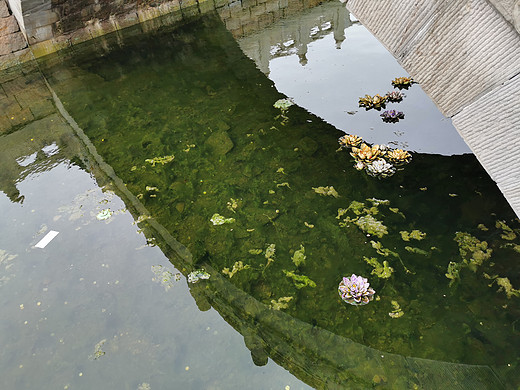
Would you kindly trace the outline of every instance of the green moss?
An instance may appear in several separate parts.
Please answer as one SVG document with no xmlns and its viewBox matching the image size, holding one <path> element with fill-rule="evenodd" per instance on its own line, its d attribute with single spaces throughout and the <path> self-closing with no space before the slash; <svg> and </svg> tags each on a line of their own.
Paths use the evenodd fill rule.
<svg viewBox="0 0 520 390">
<path fill-rule="evenodd" d="M 489 286 L 491 287 L 495 282 L 499 287 L 498 292 L 503 291 L 504 291 L 508 299 L 509 299 L 514 296 L 516 297 L 520 297 L 520 289 L 514 289 L 510 281 L 507 277 L 498 277 L 498 275 L 490 276 L 484 272 L 483 276 L 493 281 Z"/>
<path fill-rule="evenodd" d="M 145 162 L 149 163 L 154 167 L 158 164 L 164 165 L 174 160 L 175 156 L 173 155 L 169 155 L 167 156 L 160 157 L 156 157 L 149 159 L 145 159 Z"/>
<path fill-rule="evenodd" d="M 490 258 L 492 254 L 492 250 L 488 248 L 488 243 L 485 241 L 482 242 L 468 233 L 461 232 L 457 232 L 454 239 L 458 244 L 459 248 L 459 252 L 463 261 L 471 270 L 476 271 L 477 267 Z"/>
<path fill-rule="evenodd" d="M 375 219 L 371 214 L 359 217 L 356 221 L 353 221 L 363 232 L 368 234 L 377 236 L 377 237 L 381 238 L 388 233 L 387 227 L 380 221 Z"/>
<path fill-rule="evenodd" d="M 418 230 L 413 230 L 410 232 L 404 231 L 400 231 L 401 237 L 403 241 L 410 241 L 411 239 L 420 240 L 424 239 L 426 237 L 426 233 L 424 233 Z"/>
<path fill-rule="evenodd" d="M 250 265 L 244 265 L 242 261 L 238 261 L 233 264 L 232 270 L 230 270 L 227 267 L 222 270 L 222 273 L 228 276 L 231 278 L 238 272 L 243 270 L 251 268 Z"/>
<path fill-rule="evenodd" d="M 448 264 L 447 271 L 445 274 L 446 277 L 451 280 L 449 285 L 451 286 L 455 281 L 459 280 L 460 274 L 461 264 L 453 261 Z"/>
<path fill-rule="evenodd" d="M 335 190 L 333 186 L 328 186 L 324 187 L 312 187 L 313 190 L 318 194 L 326 196 L 332 196 L 336 198 L 340 197 L 339 196 L 338 192 Z"/>
<path fill-rule="evenodd" d="M 287 309 L 288 307 L 288 302 L 289 302 L 294 298 L 291 296 L 285 296 L 287 297 L 282 297 L 277 300 L 271 300 L 271 303 L 269 307 L 274 310 L 278 310 Z"/>
<path fill-rule="evenodd" d="M 502 229 L 503 233 L 501 234 L 501 238 L 505 240 L 511 241 L 515 239 L 517 237 L 513 230 L 508 226 L 506 224 L 504 221 L 496 221 L 496 227 Z"/>
<path fill-rule="evenodd" d="M 214 213 L 210 220 L 211 221 L 213 225 L 221 225 L 225 224 L 234 223 L 236 219 L 232 218 L 226 218 L 217 213 Z"/>
</svg>

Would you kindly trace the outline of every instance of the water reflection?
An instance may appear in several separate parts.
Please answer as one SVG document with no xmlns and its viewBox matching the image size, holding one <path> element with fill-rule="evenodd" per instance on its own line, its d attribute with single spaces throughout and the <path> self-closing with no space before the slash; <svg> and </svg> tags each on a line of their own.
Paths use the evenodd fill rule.
<svg viewBox="0 0 520 390">
<path fill-rule="evenodd" d="M 72 232 L 79 228 L 87 239 L 68 236 L 72 243 L 45 255 L 46 277 L 41 286 L 58 294 L 55 301 L 74 305 L 73 312 L 56 306 L 52 317 L 58 332 L 49 327 L 32 342 L 38 360 L 48 354 L 56 357 L 50 363 L 61 370 L 57 383 L 65 385 L 88 378 L 89 388 L 115 382 L 114 367 L 120 379 L 132 373 L 131 389 L 149 383 L 165 389 L 173 383 L 181 388 L 252 387 L 256 377 L 261 388 L 305 387 L 268 363 L 269 357 L 313 388 L 343 387 L 366 388 L 377 386 L 444 388 L 457 381 L 467 388 L 497 388 L 496 369 L 505 381 L 514 383 L 516 331 L 512 326 L 519 303 L 489 288 L 481 272 L 463 271 L 458 289 L 450 289 L 445 273 L 449 260 L 459 256 L 453 233 L 468 230 L 489 242 L 496 254 L 490 269 L 518 284 L 515 252 L 504 248 L 494 225 L 498 218 L 518 230 L 513 214 L 495 186 L 471 155 L 454 157 L 415 154 L 412 165 L 383 182 L 353 171 L 348 153 L 335 153 L 340 132 L 296 105 L 287 110 L 284 124 L 272 103 L 283 97 L 241 52 L 217 19 L 207 18 L 176 30 L 165 30 L 127 42 L 123 47 L 106 37 L 102 57 L 93 57 L 85 45 L 74 53 L 64 53 L 39 64 L 65 108 L 64 114 L 83 148 L 77 164 L 92 173 L 104 191 L 89 182 L 83 188 L 74 180 L 63 184 L 64 164 L 52 168 L 53 178 L 45 185 L 37 180 L 23 182 L 50 196 L 48 203 L 69 204 L 54 221 L 54 210 L 46 211 L 47 219 L 63 224 L 55 229 Z M 361 259 L 375 251 L 366 235 L 358 230 L 353 210 L 385 220 L 391 234 L 381 239 L 379 250 L 399 251 L 401 261 L 389 259 L 396 273 L 386 281 L 373 275 L 369 276 L 380 297 L 363 308 L 346 307 L 336 292 L 340 277 L 353 272 L 370 275 L 373 268 Z M 212 275 L 209 280 L 189 285 L 189 292 L 174 277 L 202 267 Z M 209 317 L 222 333 L 229 332 L 216 318 L 218 314 L 240 333 L 214 339 L 205 327 Z M 52 340 L 60 331 L 68 337 L 74 349 L 61 356 Z M 415 228 L 427 233 L 426 240 L 412 245 L 402 241 L 400 231 L 414 232 Z M 403 318 L 390 318 L 388 306 L 396 298 L 405 312 Z M 298 288 L 287 272 L 306 277 L 316 283 Z M 351 221 L 337 219 L 339 208 L 347 209 L 355 201 L 367 204 L 349 209 Z M 78 342 L 64 324 L 72 324 L 89 332 Z M 292 296 L 284 312 L 269 308 L 273 301 Z M 98 211 L 109 208 L 117 212 L 112 220 L 96 221 Z M 292 257 L 304 246 L 306 263 L 295 264 Z M 234 223 L 213 224 L 210 219 L 218 213 Z M 231 278 L 222 271 L 231 270 L 241 260 L 245 266 Z M 236 337 L 243 337 L 252 358 L 247 360 Z M 15 363 L 2 362 L 2 367 L 14 370 L 24 357 L 16 355 Z M 27 350 L 23 343 L 9 345 L 9 353 Z M 428 251 L 428 256 L 403 250 L 405 246 Z M 39 286 L 23 295 L 26 299 L 39 296 Z M 72 275 L 64 284 L 56 284 L 56 275 Z M 219 372 L 233 373 L 227 380 L 215 379 Z M 35 358 L 31 366 L 46 379 Z M 68 195 L 57 203 L 49 194 Z M 489 233 L 479 232 L 478 223 L 489 227 Z M 14 374 L 18 387 L 27 378 Z M 23 244 L 7 253 L 22 254 Z M 37 191 L 21 187 L 19 192 L 29 194 Z M 390 202 L 375 207 L 376 199 Z M 145 235 L 135 239 L 137 227 Z M 85 359 L 70 358 L 75 351 Z M 216 343 L 224 352 L 212 352 Z M 193 311 L 192 298 L 199 310 Z M 75 367 L 65 364 L 68 357 Z M 252 362 L 261 368 L 251 370 Z"/>
</svg>

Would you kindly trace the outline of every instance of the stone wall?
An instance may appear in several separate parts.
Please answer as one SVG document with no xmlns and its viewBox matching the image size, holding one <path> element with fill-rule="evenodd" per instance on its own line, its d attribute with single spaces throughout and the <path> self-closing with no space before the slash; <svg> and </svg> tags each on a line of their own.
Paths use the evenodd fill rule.
<svg viewBox="0 0 520 390">
<path fill-rule="evenodd" d="M 28 50 L 23 50 L 27 47 L 27 43 L 23 34 L 20 30 L 18 23 L 5 0 L 0 0 L 0 62 L 8 65 L 16 63 L 19 57 L 28 54 Z"/>
</svg>

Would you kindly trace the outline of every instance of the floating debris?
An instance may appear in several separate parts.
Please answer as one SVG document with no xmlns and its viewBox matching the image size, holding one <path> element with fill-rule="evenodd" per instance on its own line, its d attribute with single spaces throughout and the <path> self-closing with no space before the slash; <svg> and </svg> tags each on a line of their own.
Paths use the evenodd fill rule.
<svg viewBox="0 0 520 390">
<path fill-rule="evenodd" d="M 236 213 L 236 209 L 238 208 L 238 204 L 236 199 L 230 198 L 230 201 L 227 202 L 227 209 L 233 212 L 234 213 Z"/>
<path fill-rule="evenodd" d="M 315 227 L 314 224 L 309 224 L 308 222 L 304 221 L 304 225 L 309 228 L 311 229 Z"/>
<path fill-rule="evenodd" d="M 374 108 L 374 109 L 379 110 L 386 107 L 386 100 L 387 100 L 386 96 L 381 96 L 377 94 L 373 96 L 373 97 L 369 95 L 365 95 L 365 97 L 361 98 L 359 98 L 359 107 L 363 107 L 367 110 Z"/>
<path fill-rule="evenodd" d="M 362 138 L 356 135 L 352 135 L 346 134 L 338 139 L 339 144 L 343 147 L 348 148 L 356 147 L 360 145 L 362 141 Z"/>
<path fill-rule="evenodd" d="M 402 119 L 404 119 L 404 113 L 400 111 L 392 110 L 388 110 L 379 115 L 382 117 L 383 122 L 388 123 L 396 123 L 398 122 Z"/>
<path fill-rule="evenodd" d="M 303 245 L 300 245 L 300 249 L 295 251 L 292 257 L 292 260 L 293 262 L 297 267 L 303 264 L 305 264 L 306 257 L 305 254 L 305 249 Z"/>
<path fill-rule="evenodd" d="M 169 155 L 167 156 L 159 157 L 155 157 L 151 159 L 146 159 L 145 162 L 150 163 L 154 168 L 156 164 L 159 164 L 164 165 L 174 160 L 175 156 L 173 155 Z"/>
<path fill-rule="evenodd" d="M 199 270 L 195 270 L 188 274 L 188 283 L 196 283 L 200 280 L 204 279 L 208 279 L 210 278 L 210 274 L 201 269 Z"/>
<path fill-rule="evenodd" d="M 394 319 L 402 317 L 404 314 L 403 310 L 401 309 L 399 304 L 397 301 L 393 300 L 391 302 L 393 309 L 392 311 L 388 313 L 389 316 Z"/>
<path fill-rule="evenodd" d="M 404 96 L 404 95 L 402 92 L 398 91 L 394 91 L 390 92 L 387 92 L 386 97 L 389 102 L 400 102 L 403 100 Z"/>
<path fill-rule="evenodd" d="M 276 101 L 272 106 L 283 111 L 284 112 L 288 110 L 294 103 L 292 99 L 288 98 L 283 98 L 285 99 L 280 99 Z"/>
<path fill-rule="evenodd" d="M 392 86 L 399 89 L 408 89 L 411 85 L 415 83 L 412 78 L 408 77 L 398 77 L 400 78 L 395 78 L 392 82 Z"/>
<path fill-rule="evenodd" d="M 316 283 L 306 276 L 304 275 L 300 275 L 293 273 L 295 272 L 283 270 L 283 273 L 288 277 L 292 279 L 297 289 L 300 289 L 307 286 L 314 288 L 316 287 Z"/>
<path fill-rule="evenodd" d="M 110 218 L 112 216 L 113 212 L 109 209 L 105 209 L 103 210 L 97 214 L 96 218 L 99 220 L 106 220 Z"/>
<path fill-rule="evenodd" d="M 374 297 L 375 292 L 370 286 L 367 279 L 357 275 L 353 274 L 349 277 L 343 277 L 339 285 L 338 290 L 340 296 L 342 300 L 350 304 L 355 306 L 368 304 Z"/>
<path fill-rule="evenodd" d="M 231 271 L 227 267 L 222 270 L 222 273 L 229 276 L 229 278 L 231 278 L 238 272 L 247 269 L 251 268 L 250 265 L 244 265 L 242 261 L 238 261 L 233 264 L 233 267 Z"/>
<path fill-rule="evenodd" d="M 333 186 L 328 186 L 324 187 L 312 187 L 313 190 L 318 194 L 326 196 L 332 196 L 336 198 L 340 197 L 339 196 L 338 192 L 335 190 Z"/>
<path fill-rule="evenodd" d="M 181 273 L 176 273 L 175 275 L 171 272 L 167 270 L 161 265 L 155 265 L 150 267 L 155 276 L 151 281 L 157 282 L 163 286 L 166 292 L 173 286 L 174 281 L 179 281 L 181 278 Z"/>
<path fill-rule="evenodd" d="M 271 300 L 271 304 L 269 307 L 274 310 L 278 310 L 287 309 L 288 307 L 288 302 L 290 302 L 293 298 L 292 296 L 288 296 L 286 297 L 282 297 L 277 300 Z"/>
<path fill-rule="evenodd" d="M 89 360 L 96 360 L 105 355 L 105 353 L 102 349 L 102 347 L 106 342 L 108 340 L 104 339 L 103 339 L 95 345 L 94 353 L 93 355 L 89 355 Z"/>
<path fill-rule="evenodd" d="M 264 271 L 273 261 L 274 263 L 275 257 L 276 248 L 275 244 L 269 244 L 265 251 L 265 257 L 267 260 L 266 267 L 265 265 Z"/>
<path fill-rule="evenodd" d="M 221 215 L 217 213 L 216 213 L 211 217 L 210 221 L 211 221 L 213 225 L 221 225 L 229 223 L 234 223 L 236 219 L 232 218 L 226 218 Z"/>
<path fill-rule="evenodd" d="M 405 246 L 405 250 L 406 250 L 411 253 L 419 254 L 425 256 L 429 256 L 432 254 L 429 252 L 416 247 Z"/>
</svg>

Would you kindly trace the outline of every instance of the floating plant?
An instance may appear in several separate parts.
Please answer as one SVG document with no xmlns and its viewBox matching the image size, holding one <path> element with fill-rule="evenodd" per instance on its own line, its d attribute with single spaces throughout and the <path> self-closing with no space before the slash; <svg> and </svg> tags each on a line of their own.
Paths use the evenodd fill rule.
<svg viewBox="0 0 520 390">
<path fill-rule="evenodd" d="M 348 148 L 357 147 L 361 144 L 362 140 L 362 138 L 356 135 L 346 134 L 338 139 L 340 146 Z"/>
<path fill-rule="evenodd" d="M 458 243 L 459 251 L 465 265 L 472 270 L 476 272 L 476 268 L 491 257 L 492 253 L 492 249 L 488 249 L 488 243 L 485 241 L 481 241 L 474 237 L 468 233 L 460 232 L 456 232 L 454 240 Z"/>
<path fill-rule="evenodd" d="M 300 275 L 293 273 L 295 272 L 283 270 L 283 273 L 288 277 L 292 279 L 297 289 L 300 289 L 307 286 L 314 288 L 316 287 L 316 283 L 306 276 L 304 275 Z"/>
<path fill-rule="evenodd" d="M 293 262 L 297 267 L 303 264 L 305 264 L 306 257 L 305 254 L 305 249 L 303 245 L 300 245 L 300 249 L 295 251 L 292 257 L 292 260 Z"/>
<path fill-rule="evenodd" d="M 377 159 L 381 155 L 381 151 L 379 145 L 370 146 L 365 143 L 363 143 L 360 148 L 352 147 L 352 151 L 350 154 L 355 160 L 364 163 L 369 163 Z"/>
<path fill-rule="evenodd" d="M 489 286 L 490 287 L 496 282 L 499 287 L 498 292 L 503 291 L 504 291 L 508 299 L 509 299 L 513 296 L 518 297 L 520 297 L 520 289 L 514 289 L 509 279 L 505 277 L 505 278 L 498 277 L 498 275 L 491 276 L 485 273 L 484 272 L 484 277 L 493 281 L 492 282 Z"/>
<path fill-rule="evenodd" d="M 286 124 L 289 118 L 286 115 L 286 114 L 288 110 L 294 103 L 291 99 L 287 98 L 283 99 L 280 99 L 276 101 L 273 105 L 273 107 L 280 109 L 281 113 L 280 115 L 275 118 L 276 119 L 280 118 L 281 116 L 282 120 L 281 124 L 284 125 Z"/>
<path fill-rule="evenodd" d="M 503 233 L 501 234 L 501 238 L 505 240 L 511 241 L 515 239 L 516 235 L 514 231 L 503 221 L 496 221 L 496 227 L 502 229 Z"/>
<path fill-rule="evenodd" d="M 408 77 L 401 77 L 397 78 L 392 81 L 392 85 L 396 88 L 401 89 L 408 89 L 414 82 L 412 78 Z"/>
<path fill-rule="evenodd" d="M 396 171 L 395 166 L 388 162 L 384 158 L 380 158 L 366 165 L 366 172 L 371 176 L 384 178 L 392 176 Z"/>
<path fill-rule="evenodd" d="M 385 158 L 390 161 L 390 162 L 396 166 L 398 166 L 406 164 L 410 162 L 412 158 L 411 154 L 407 151 L 405 151 L 401 149 L 393 149 L 385 152 Z"/>
<path fill-rule="evenodd" d="M 363 107 L 367 110 L 374 108 L 374 109 L 379 110 L 386 107 L 386 102 L 387 100 L 386 96 L 382 96 L 378 94 L 377 94 L 373 96 L 373 97 L 369 95 L 365 95 L 365 97 L 361 98 L 359 98 L 359 107 Z"/>
<path fill-rule="evenodd" d="M 286 297 L 282 297 L 277 300 L 271 300 L 271 303 L 270 308 L 274 310 L 288 309 L 288 302 L 290 302 L 293 298 L 292 296 L 288 296 Z"/>
<path fill-rule="evenodd" d="M 103 210 L 97 214 L 96 218 L 99 220 L 106 220 L 110 218 L 112 216 L 113 212 L 109 209 L 105 209 Z"/>
<path fill-rule="evenodd" d="M 410 241 L 411 239 L 420 240 L 424 239 L 426 237 L 426 233 L 424 233 L 418 230 L 413 230 L 410 232 L 404 231 L 400 231 L 400 234 L 403 241 Z"/>
<path fill-rule="evenodd" d="M 400 102 L 403 100 L 404 96 L 404 95 L 402 92 L 398 91 L 394 91 L 390 92 L 387 92 L 386 97 L 389 102 Z"/>
<path fill-rule="evenodd" d="M 227 267 L 222 270 L 222 273 L 229 276 L 229 278 L 231 278 L 238 272 L 250 268 L 250 265 L 244 265 L 242 261 L 238 261 L 233 264 L 232 270 L 230 270 Z"/>
<path fill-rule="evenodd" d="M 400 121 L 400 119 L 404 119 L 404 113 L 400 111 L 392 110 L 387 110 L 380 114 L 384 123 L 396 123 Z"/>
<path fill-rule="evenodd" d="M 353 274 L 349 277 L 343 277 L 339 285 L 338 290 L 340 296 L 342 300 L 350 304 L 355 306 L 368 304 L 373 299 L 375 292 L 370 286 L 367 279 L 357 275 Z"/>
<path fill-rule="evenodd" d="M 388 233 L 387 227 L 380 221 L 374 218 L 372 215 L 369 214 L 364 216 L 360 216 L 354 223 L 364 232 L 368 234 L 377 236 L 377 237 L 381 238 Z"/>
<path fill-rule="evenodd" d="M 388 261 L 384 260 L 382 266 L 381 263 L 375 258 L 369 258 L 365 256 L 364 255 L 363 259 L 365 262 L 374 268 L 371 273 L 379 278 L 385 279 L 390 278 L 393 272 L 394 271 L 392 267 L 390 267 Z"/>
</svg>

